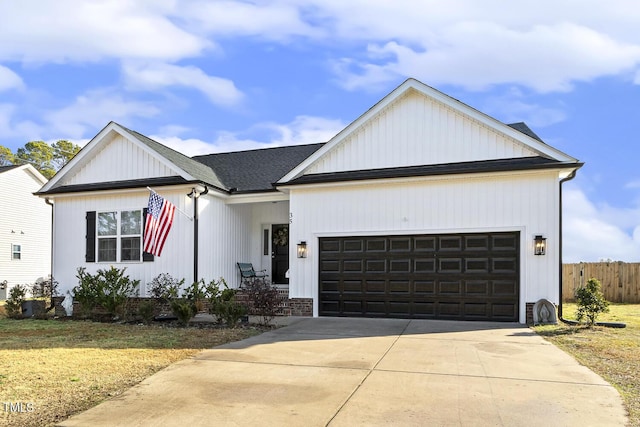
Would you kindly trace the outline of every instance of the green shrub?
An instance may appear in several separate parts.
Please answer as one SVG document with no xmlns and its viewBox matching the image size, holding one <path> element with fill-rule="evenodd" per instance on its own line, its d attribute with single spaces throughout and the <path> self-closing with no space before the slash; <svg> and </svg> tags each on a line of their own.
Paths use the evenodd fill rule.
<svg viewBox="0 0 640 427">
<path fill-rule="evenodd" d="M 204 306 L 204 302 L 207 296 L 207 291 L 203 279 L 195 282 L 183 290 L 183 296 L 192 304 L 194 312 L 198 312 L 203 310 Z"/>
<path fill-rule="evenodd" d="M 265 325 L 269 325 L 278 312 L 283 299 L 275 287 L 272 286 L 268 281 L 261 278 L 254 278 L 245 282 L 245 289 L 249 297 L 250 311 L 262 318 L 261 324 Z"/>
<path fill-rule="evenodd" d="M 191 318 L 195 315 L 193 304 L 189 301 L 183 298 L 171 299 L 170 303 L 171 309 L 174 315 L 178 318 L 178 322 L 183 326 L 186 326 L 189 322 Z"/>
<path fill-rule="evenodd" d="M 172 299 L 178 297 L 181 289 L 185 281 L 185 278 L 179 281 L 171 276 L 170 274 L 162 273 L 155 277 L 150 284 L 150 296 L 155 299 L 160 303 L 167 303 Z"/>
<path fill-rule="evenodd" d="M 40 280 L 33 284 L 31 288 L 31 292 L 34 298 L 50 298 L 58 295 L 58 282 L 50 277 L 44 280 Z"/>
<path fill-rule="evenodd" d="M 594 325 L 599 314 L 604 313 L 609 311 L 608 304 L 601 290 L 601 284 L 599 280 L 595 278 L 590 278 L 585 286 L 578 288 L 576 292 L 577 306 L 576 319 L 581 321 L 586 317 L 588 326 L 590 327 Z"/>
<path fill-rule="evenodd" d="M 149 324 L 153 321 L 155 314 L 155 304 L 151 301 L 144 301 L 139 305 L 138 310 L 138 314 L 142 317 L 144 324 Z"/>
<path fill-rule="evenodd" d="M 5 309 L 8 317 L 16 319 L 22 318 L 22 303 L 26 300 L 27 289 L 25 285 L 16 285 L 11 288 L 8 298 L 5 303 Z"/>
<path fill-rule="evenodd" d="M 109 270 L 99 269 L 95 275 L 86 272 L 84 267 L 78 268 L 76 277 L 79 279 L 79 284 L 72 290 L 74 299 L 78 301 L 80 305 L 80 309 L 85 317 L 91 316 L 94 312 L 97 306 L 101 306 L 106 310 L 109 315 L 127 317 L 126 304 L 129 298 L 135 294 L 139 285 L 139 280 L 132 280 L 127 276 L 125 276 L 126 267 L 121 270 L 111 266 Z"/>
<path fill-rule="evenodd" d="M 99 297 L 99 303 L 110 315 L 115 316 L 127 317 L 126 304 L 129 298 L 136 295 L 140 281 L 131 279 L 125 275 L 126 267 L 121 270 L 111 266 L 109 270 L 98 270 L 97 274 L 98 279 L 101 283 L 101 293 Z"/>
<path fill-rule="evenodd" d="M 226 281 L 221 277 L 218 281 L 212 280 L 206 287 L 206 293 L 209 300 L 209 312 L 217 317 L 219 323 L 223 322 L 229 327 L 234 327 L 242 317 L 247 314 L 247 308 L 243 305 L 235 301 L 236 290 L 228 288 Z M 222 284 L 223 289 L 219 288 Z"/>
<path fill-rule="evenodd" d="M 79 281 L 78 285 L 72 289 L 73 299 L 79 303 L 79 308 L 84 318 L 85 317 L 90 317 L 98 304 L 102 293 L 101 284 L 97 277 L 86 272 L 85 267 L 78 267 L 76 276 Z"/>
</svg>

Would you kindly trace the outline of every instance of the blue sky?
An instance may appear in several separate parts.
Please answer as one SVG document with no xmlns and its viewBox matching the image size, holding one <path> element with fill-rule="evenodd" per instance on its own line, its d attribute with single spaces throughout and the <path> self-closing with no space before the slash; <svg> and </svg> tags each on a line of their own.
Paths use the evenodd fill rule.
<svg viewBox="0 0 640 427">
<path fill-rule="evenodd" d="M 128 0 L 26 0 L 0 2 L 0 144 L 15 150 L 31 140 L 69 139 L 83 145 L 112 119 L 189 155 L 280 145 L 324 142 L 410 76 L 506 123 L 524 121 L 548 143 L 587 163 L 575 179 L 564 186 L 565 261 L 640 260 L 640 177 L 638 139 L 640 132 L 640 8 L 635 0 L 566 0 L 562 1 L 452 0 L 443 1 L 329 0 L 220 1 Z"/>
</svg>

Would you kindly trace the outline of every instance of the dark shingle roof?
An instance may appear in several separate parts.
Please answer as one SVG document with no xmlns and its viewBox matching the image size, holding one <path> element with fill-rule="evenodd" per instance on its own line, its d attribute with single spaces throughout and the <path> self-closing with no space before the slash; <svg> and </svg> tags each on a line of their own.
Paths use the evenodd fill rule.
<svg viewBox="0 0 640 427">
<path fill-rule="evenodd" d="M 15 168 L 19 167 L 19 165 L 9 165 L 7 166 L 0 166 L 0 173 L 2 173 Z"/>
<path fill-rule="evenodd" d="M 214 171 L 210 168 L 166 146 L 161 144 L 146 136 L 120 125 L 119 125 L 134 136 L 141 142 L 167 159 L 196 179 L 221 189 L 227 190 L 227 189 Z"/>
<path fill-rule="evenodd" d="M 508 124 L 508 126 L 526 135 L 539 141 L 544 143 L 544 141 L 536 134 L 523 122 L 518 122 L 516 123 Z"/>
<path fill-rule="evenodd" d="M 286 183 L 286 185 L 312 184 L 319 183 L 381 179 L 444 175 L 523 170 L 560 168 L 581 166 L 581 163 L 566 163 L 541 157 L 527 157 L 519 158 L 492 160 L 442 164 L 418 166 L 351 171 L 304 175 Z"/>
<path fill-rule="evenodd" d="M 192 159 L 199 162 L 213 169 L 226 187 L 234 192 L 250 192 L 274 190 L 272 184 L 276 182 L 304 160 L 320 148 L 324 143 L 318 144 L 289 146 L 227 153 L 212 154 L 192 157 Z"/>
</svg>

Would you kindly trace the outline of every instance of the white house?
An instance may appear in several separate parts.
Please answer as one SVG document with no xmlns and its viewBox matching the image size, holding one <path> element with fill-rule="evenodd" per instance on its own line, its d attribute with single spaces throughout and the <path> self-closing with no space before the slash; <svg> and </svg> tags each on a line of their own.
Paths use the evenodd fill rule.
<svg viewBox="0 0 640 427">
<path fill-rule="evenodd" d="M 76 284 L 75 271 L 82 266 L 90 271 L 113 265 L 126 268 L 130 276 L 146 284 L 162 272 L 187 281 L 223 277 L 233 286 L 240 284 L 236 262 L 252 262 L 257 269 L 266 269 L 274 283 L 288 284 L 290 301 L 307 307 L 313 316 L 370 316 L 512 321 L 525 322 L 528 307 L 542 298 L 558 303 L 561 254 L 561 182 L 571 178 L 583 163 L 542 142 L 524 123 L 506 125 L 416 80 L 409 79 L 326 143 L 219 154 L 189 158 L 112 121 L 38 193 L 54 202 L 54 276 L 67 291 Z M 161 258 L 141 253 L 142 219 L 150 186 L 191 217 L 178 214 Z M 536 236 L 543 255 L 534 254 Z"/>
<path fill-rule="evenodd" d="M 20 284 L 30 285 L 41 279 L 47 278 L 51 271 L 51 207 L 40 198 L 34 195 L 48 180 L 31 165 L 0 167 L 0 283 L 7 281 L 7 285 L 0 285 L 0 299 L 6 299 L 9 290 L 13 285 Z"/>
</svg>

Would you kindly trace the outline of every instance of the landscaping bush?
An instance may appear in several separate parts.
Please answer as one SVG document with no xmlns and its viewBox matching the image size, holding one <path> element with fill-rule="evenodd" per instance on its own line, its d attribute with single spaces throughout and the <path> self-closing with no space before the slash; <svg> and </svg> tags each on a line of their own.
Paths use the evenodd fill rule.
<svg viewBox="0 0 640 427">
<path fill-rule="evenodd" d="M 125 276 L 126 267 L 121 270 L 111 266 L 109 270 L 104 270 L 100 269 L 97 273 L 98 279 L 101 283 L 101 292 L 99 298 L 99 303 L 110 315 L 115 316 L 127 317 L 126 305 L 129 298 L 136 295 L 140 281 L 138 280 L 132 280 L 127 276 Z"/>
<path fill-rule="evenodd" d="M 43 298 L 47 299 L 58 295 L 58 282 L 50 277 L 44 280 L 40 280 L 31 286 L 31 293 L 34 298 Z"/>
<path fill-rule="evenodd" d="M 188 300 L 184 298 L 171 299 L 170 303 L 171 309 L 174 315 L 178 318 L 178 322 L 183 326 L 186 326 L 189 322 L 191 318 L 195 315 L 194 307 L 192 303 Z"/>
<path fill-rule="evenodd" d="M 266 326 L 270 324 L 273 319 L 277 314 L 283 298 L 278 292 L 276 288 L 271 285 L 268 281 L 261 278 L 254 278 L 245 282 L 245 289 L 249 298 L 250 310 L 253 314 L 259 315 L 262 319 L 260 323 Z"/>
<path fill-rule="evenodd" d="M 79 308 L 83 317 L 91 317 L 96 307 L 99 303 L 100 296 L 102 292 L 100 283 L 97 277 L 87 273 L 84 267 L 77 268 L 76 276 L 80 283 L 72 289 L 73 299 L 79 303 Z"/>
<path fill-rule="evenodd" d="M 204 308 L 204 302 L 207 296 L 207 292 L 203 278 L 199 281 L 193 282 L 191 285 L 184 289 L 183 295 L 192 305 L 194 313 L 201 312 Z"/>
<path fill-rule="evenodd" d="M 142 317 L 143 322 L 146 324 L 150 324 L 153 320 L 155 316 L 155 304 L 151 301 L 144 301 L 139 305 L 138 310 L 138 315 Z"/>
<path fill-rule="evenodd" d="M 149 295 L 160 303 L 168 303 L 170 300 L 179 296 L 182 287 L 185 281 L 185 278 L 179 281 L 171 276 L 170 274 L 162 273 L 157 276 L 151 281 Z"/>
<path fill-rule="evenodd" d="M 599 314 L 608 312 L 609 310 L 608 306 L 609 304 L 604 297 L 601 288 L 601 284 L 599 280 L 595 278 L 590 278 L 585 286 L 581 287 L 576 290 L 577 309 L 576 316 L 577 320 L 581 321 L 586 317 L 588 326 L 590 327 L 594 325 Z"/>
<path fill-rule="evenodd" d="M 5 303 L 5 309 L 8 317 L 16 319 L 22 318 L 22 303 L 26 300 L 27 288 L 25 285 L 16 285 L 11 288 L 8 298 Z"/>
<path fill-rule="evenodd" d="M 226 281 L 221 277 L 218 281 L 213 280 L 205 287 L 209 303 L 209 312 L 217 317 L 219 323 L 223 322 L 229 327 L 234 327 L 242 317 L 247 314 L 247 307 L 235 301 L 236 290 L 228 288 Z"/>
<path fill-rule="evenodd" d="M 109 270 L 99 269 L 95 275 L 88 273 L 84 267 L 78 268 L 77 273 L 79 284 L 72 289 L 74 300 L 79 302 L 81 311 L 86 318 L 94 315 L 96 307 L 100 306 L 106 310 L 108 314 L 115 317 L 119 316 L 126 317 L 127 313 L 126 306 L 128 299 L 136 293 L 139 285 L 139 280 L 132 280 L 127 276 L 125 276 L 126 267 L 121 270 L 112 266 Z"/>
</svg>

